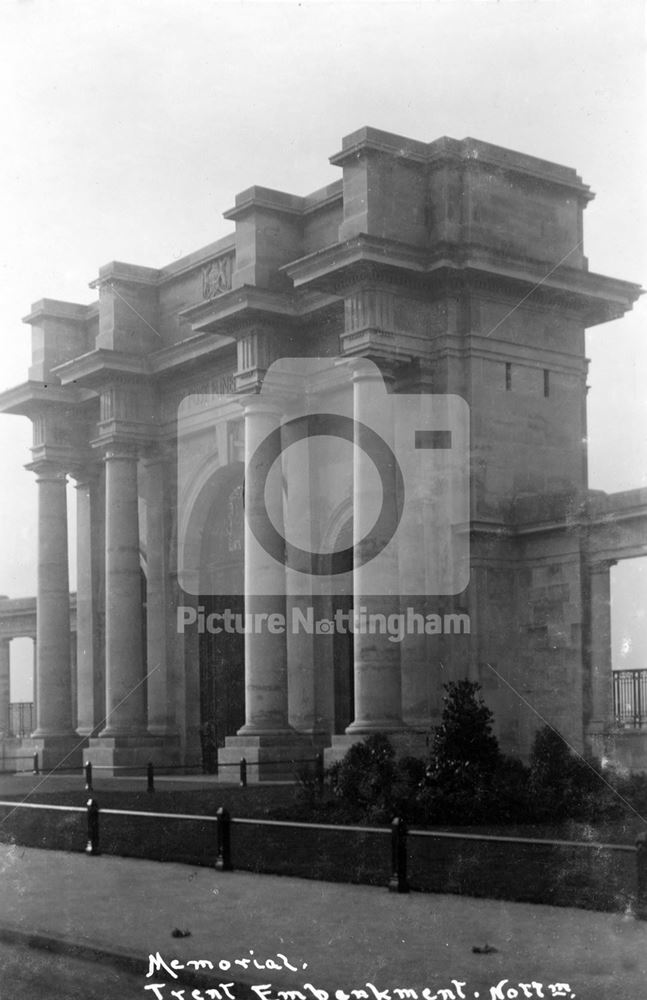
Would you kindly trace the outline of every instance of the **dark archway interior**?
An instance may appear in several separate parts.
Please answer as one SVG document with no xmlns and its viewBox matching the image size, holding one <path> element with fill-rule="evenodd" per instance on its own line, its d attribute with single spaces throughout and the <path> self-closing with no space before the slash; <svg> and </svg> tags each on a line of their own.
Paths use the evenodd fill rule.
<svg viewBox="0 0 647 1000">
<path fill-rule="evenodd" d="M 244 547 L 243 464 L 237 463 L 226 469 L 214 491 L 214 498 L 206 519 L 201 548 L 199 604 L 204 608 L 205 622 L 210 614 L 221 614 L 228 608 L 234 613 L 243 613 Z M 244 635 L 233 633 L 204 631 L 199 637 L 200 686 L 201 698 L 201 729 L 203 761 L 207 770 L 215 769 L 217 748 L 224 745 L 226 736 L 234 735 L 245 721 L 244 668 Z"/>
<path fill-rule="evenodd" d="M 353 636 L 348 629 L 346 633 L 335 631 L 333 640 L 334 704 L 334 732 L 341 735 L 354 719 L 355 712 L 354 695 L 354 655 Z M 339 533 L 334 546 L 335 550 L 345 549 L 353 545 L 353 528 L 352 519 L 348 519 Z M 347 614 L 352 607 L 353 601 L 350 593 L 333 598 L 334 609 L 338 609 Z"/>
</svg>

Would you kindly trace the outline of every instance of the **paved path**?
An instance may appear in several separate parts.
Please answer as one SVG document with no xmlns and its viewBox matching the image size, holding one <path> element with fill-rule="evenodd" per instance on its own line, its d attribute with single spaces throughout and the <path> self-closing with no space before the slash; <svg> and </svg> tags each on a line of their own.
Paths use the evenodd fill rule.
<svg viewBox="0 0 647 1000">
<path fill-rule="evenodd" d="M 128 1000 L 142 995 L 142 980 L 132 972 L 107 965 L 73 958 L 68 954 L 52 954 L 44 950 L 28 948 L 24 945 L 0 943 L 0 1000 Z"/>
<path fill-rule="evenodd" d="M 106 953 L 141 976 L 141 998 L 157 995 L 144 984 L 168 983 L 160 995 L 171 1000 L 172 979 L 163 969 L 147 980 L 148 954 L 159 952 L 166 961 L 209 960 L 216 966 L 206 979 L 207 986 L 234 981 L 237 1000 L 254 985 L 272 984 L 267 996 L 276 997 L 276 990 L 302 990 L 305 983 L 328 990 L 366 989 L 367 982 L 389 993 L 380 1000 L 398 1000 L 394 987 L 416 989 L 420 1000 L 450 1000 L 454 997 L 508 997 L 507 990 L 532 981 L 544 984 L 543 996 L 552 997 L 547 985 L 565 981 L 580 1000 L 639 1000 L 647 996 L 647 924 L 627 916 L 444 895 L 392 894 L 382 889 L 236 872 L 223 873 L 204 868 L 104 856 L 97 857 L 0 844 L 0 940 L 29 940 L 61 950 L 83 946 L 82 958 Z M 250 957 L 251 950 L 259 961 L 274 958 L 281 971 L 245 969 L 232 963 Z M 487 945 L 497 949 L 489 954 L 474 954 L 472 948 Z M 174 928 L 192 932 L 187 938 L 173 938 Z M 460 991 L 451 985 L 452 978 L 468 984 Z M 232 962 L 231 968 L 218 972 L 218 962 Z M 509 980 L 498 992 L 490 993 L 502 980 Z M 279 952 L 297 971 L 286 969 Z M 308 989 L 305 1000 L 318 1000 Z M 423 999 L 422 988 L 431 988 Z"/>
</svg>

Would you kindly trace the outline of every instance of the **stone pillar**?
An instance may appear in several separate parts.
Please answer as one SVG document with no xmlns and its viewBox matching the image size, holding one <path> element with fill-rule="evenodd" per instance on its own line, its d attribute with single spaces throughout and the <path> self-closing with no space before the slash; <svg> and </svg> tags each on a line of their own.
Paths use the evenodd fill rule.
<svg viewBox="0 0 647 1000">
<path fill-rule="evenodd" d="M 293 622 L 304 620 L 312 613 L 315 620 L 325 618 L 330 608 L 330 599 L 313 595 L 310 577 L 286 566 L 286 603 L 287 625 L 286 629 L 288 676 L 289 722 L 298 732 L 308 735 L 314 743 L 322 745 L 328 742 L 333 728 L 334 711 L 333 634 L 308 634 L 305 628 L 293 628 Z M 285 521 L 291 542 L 306 551 L 319 551 L 321 542 L 313 528 L 317 512 L 312 508 L 317 502 L 316 490 L 311 487 L 311 455 L 307 440 L 295 448 L 290 447 L 298 441 L 297 424 L 288 424 L 283 430 L 283 474 L 289 486 L 289 504 L 285 511 Z"/>
<path fill-rule="evenodd" d="M 246 720 L 238 735 L 279 735 L 288 733 L 287 655 L 285 634 L 272 634 L 266 630 L 259 632 L 248 629 L 245 635 L 245 674 Z M 275 405 L 260 396 L 250 396 L 245 402 L 245 505 L 246 513 L 264 504 L 274 524 L 282 532 L 283 518 L 283 501 L 280 475 L 268 482 L 265 491 L 258 487 L 268 471 L 264 463 L 249 464 L 260 443 L 280 425 L 280 416 Z M 253 537 L 246 516 L 245 523 L 245 566 L 244 571 L 245 615 L 273 612 L 285 615 L 285 568 L 268 556 Z M 253 596 L 260 590 L 262 594 L 281 596 Z"/>
<path fill-rule="evenodd" d="M 593 735 L 604 732 L 611 723 L 613 711 L 610 590 L 610 571 L 615 562 L 610 560 L 590 564 L 590 669 L 591 685 L 589 734 Z"/>
<path fill-rule="evenodd" d="M 32 730 L 35 728 L 37 716 L 37 642 L 35 637 L 33 643 L 33 662 L 32 685 Z"/>
<path fill-rule="evenodd" d="M 66 486 L 66 473 L 50 462 L 44 461 L 31 466 L 37 472 L 38 495 L 38 573 L 37 596 L 37 722 L 33 737 L 51 741 L 73 739 L 70 648 L 70 623 Z M 43 766 L 50 766 L 49 758 Z"/>
<path fill-rule="evenodd" d="M 346 731 L 348 735 L 402 731 L 400 652 L 399 643 L 391 642 L 386 634 L 364 634 L 356 632 L 354 639 L 355 718 Z M 399 613 L 398 563 L 395 547 L 389 557 L 385 548 L 380 554 L 379 561 L 362 561 L 375 545 L 380 547 L 383 540 L 372 533 L 361 549 L 357 551 L 354 572 L 354 606 L 355 616 L 361 613 L 390 615 Z M 357 424 L 364 424 L 379 433 L 392 449 L 394 435 L 390 400 L 384 403 L 384 380 L 380 372 L 358 368 L 353 372 L 354 394 L 354 418 Z M 353 530 L 355 547 L 368 535 L 375 522 L 381 499 L 385 505 L 396 505 L 395 473 L 393 469 L 393 490 L 384 491 L 376 511 L 374 486 L 375 466 L 356 438 L 354 462 L 354 515 Z M 377 588 L 382 596 L 372 596 Z"/>
<path fill-rule="evenodd" d="M 126 444 L 108 446 L 105 454 L 106 486 L 106 556 L 105 579 L 106 623 L 106 724 L 101 737 L 138 737 L 145 733 L 145 707 L 142 653 L 142 618 L 140 570 L 138 502 L 138 456 L 136 447 Z"/>
<path fill-rule="evenodd" d="M 145 541 L 147 580 L 147 613 L 146 617 L 147 665 L 149 674 L 147 685 L 148 733 L 164 738 L 166 745 L 170 748 L 173 736 L 176 744 L 179 748 L 175 718 L 175 692 L 172 685 L 170 644 L 168 640 L 169 620 L 174 628 L 177 617 L 172 590 L 168 576 L 165 512 L 165 470 L 163 457 L 158 451 L 150 450 L 142 461 L 142 475 L 146 514 Z"/>
<path fill-rule="evenodd" d="M 245 723 L 236 736 L 226 738 L 224 749 L 218 751 L 219 763 L 230 764 L 245 756 L 248 763 L 248 780 L 288 779 L 293 776 L 294 768 L 290 761 L 294 756 L 300 740 L 306 740 L 290 728 L 288 717 L 287 645 L 285 631 L 272 632 L 266 625 L 257 631 L 247 627 L 245 633 Z M 245 413 L 245 489 L 244 580 L 246 625 L 255 613 L 286 615 L 285 582 L 285 567 L 271 558 L 253 536 L 249 524 L 249 516 L 257 505 L 264 504 L 276 528 L 283 534 L 283 503 L 281 474 L 270 477 L 263 492 L 260 487 L 268 470 L 264 464 L 250 462 L 258 446 L 280 423 L 280 416 L 275 403 L 260 395 L 244 397 Z"/>
<path fill-rule="evenodd" d="M 10 713 L 10 639 L 2 639 L 0 642 L 0 738 L 11 736 Z"/>
<path fill-rule="evenodd" d="M 77 731 L 80 735 L 94 735 L 104 722 L 105 692 L 103 662 L 103 615 L 100 606 L 100 596 L 103 591 L 101 576 L 103 569 L 104 529 L 103 504 L 99 467 L 92 466 L 77 470 L 75 476 L 77 483 L 77 701 L 78 708 Z"/>
</svg>

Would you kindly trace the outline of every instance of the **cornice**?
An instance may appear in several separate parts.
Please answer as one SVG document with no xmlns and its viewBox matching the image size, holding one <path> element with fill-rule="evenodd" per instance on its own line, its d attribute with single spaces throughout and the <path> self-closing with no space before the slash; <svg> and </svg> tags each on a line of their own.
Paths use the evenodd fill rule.
<svg viewBox="0 0 647 1000">
<path fill-rule="evenodd" d="M 422 166 L 433 167 L 451 163 L 459 167 L 495 170 L 546 186 L 563 188 L 586 203 L 595 196 L 574 169 L 569 167 L 492 144 L 470 137 L 459 140 L 445 136 L 428 143 L 365 126 L 343 139 L 341 151 L 328 159 L 331 164 L 342 167 L 368 155 L 379 155 L 388 156 Z"/>
<path fill-rule="evenodd" d="M 181 320 L 190 323 L 196 334 L 216 333 L 236 339 L 250 322 L 262 322 L 275 323 L 279 318 L 283 324 L 292 324 L 301 319 L 308 319 L 336 305 L 337 297 L 321 293 L 316 289 L 308 288 L 298 292 L 280 292 L 249 285 L 245 285 L 223 293 L 214 299 L 201 302 L 184 310 L 179 314 Z"/>
<path fill-rule="evenodd" d="M 177 343 L 162 349 L 149 357 L 151 373 L 155 375 L 166 375 L 185 367 L 202 363 L 206 358 L 216 355 L 227 348 L 231 349 L 235 344 L 235 338 L 211 332 L 200 332 Z"/>
<path fill-rule="evenodd" d="M 80 387 L 68 388 L 55 384 L 29 381 L 0 393 L 0 412 L 5 413 L 29 416 L 36 410 L 54 406 L 67 409 L 78 406 L 94 398 L 94 394 Z"/>
<path fill-rule="evenodd" d="M 180 319 L 190 323 L 196 332 L 215 332 L 216 325 L 219 331 L 226 330 L 233 336 L 237 325 L 242 321 L 257 320 L 264 317 L 275 318 L 280 317 L 285 320 L 292 320 L 298 317 L 299 313 L 293 294 L 273 291 L 250 285 L 245 285 L 225 292 L 214 299 L 206 300 L 188 308 L 179 313 Z"/>
<path fill-rule="evenodd" d="M 82 326 L 93 317 L 99 305 L 95 303 L 87 305 L 59 300 L 44 298 L 32 304 L 30 313 L 22 319 L 23 324 L 34 325 L 47 319 L 61 320 L 68 324 L 75 324 Z"/>
<path fill-rule="evenodd" d="M 135 265 L 119 261 L 111 261 L 100 268 L 98 277 L 88 284 L 91 289 L 99 288 L 103 285 L 112 283 L 142 285 L 154 288 L 160 279 L 160 270 L 140 265 Z"/>
<path fill-rule="evenodd" d="M 493 253 L 478 244 L 438 244 L 429 250 L 365 234 L 361 234 L 344 243 L 335 244 L 287 264 L 281 269 L 292 279 L 296 290 L 307 286 L 342 295 L 344 288 L 362 281 L 413 282 L 422 290 L 429 289 L 443 277 L 458 277 L 470 282 L 480 280 L 498 284 L 509 282 L 512 295 L 532 293 L 550 300 L 557 296 L 568 301 L 583 314 L 583 322 L 588 326 L 618 318 L 630 308 L 643 291 L 639 285 L 588 271 L 564 266 L 553 266 L 548 262 Z"/>
<path fill-rule="evenodd" d="M 53 372 L 60 378 L 62 385 L 78 384 L 90 388 L 96 388 L 104 384 L 107 379 L 112 379 L 116 376 L 122 378 L 139 378 L 149 376 L 151 371 L 149 358 L 100 348 L 80 356 L 54 368 Z"/>
</svg>

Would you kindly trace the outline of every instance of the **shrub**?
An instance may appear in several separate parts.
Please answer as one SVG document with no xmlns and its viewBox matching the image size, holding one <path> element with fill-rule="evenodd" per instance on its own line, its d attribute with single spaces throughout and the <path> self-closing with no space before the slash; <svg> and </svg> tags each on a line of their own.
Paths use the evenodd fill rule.
<svg viewBox="0 0 647 1000">
<path fill-rule="evenodd" d="M 607 778 L 603 776 L 598 761 L 585 759 L 571 749 L 562 736 L 551 727 L 545 726 L 536 733 L 531 753 L 529 786 L 535 815 L 538 820 L 560 820 L 568 818 L 592 820 L 612 815 L 620 810 L 620 799 L 614 793 Z"/>
<path fill-rule="evenodd" d="M 492 776 L 492 782 L 487 802 L 486 817 L 488 821 L 504 823 L 528 822 L 534 819 L 529 791 L 530 769 L 517 758 L 511 756 L 501 755 L 495 771 Z"/>
<path fill-rule="evenodd" d="M 492 813 L 497 813 L 495 806 L 495 776 L 502 761 L 497 740 L 492 731 L 493 714 L 483 701 L 478 683 L 465 680 L 445 684 L 444 706 L 440 726 L 435 730 L 425 784 L 418 794 L 417 800 L 420 813 L 427 822 L 471 824 L 486 821 Z"/>
<path fill-rule="evenodd" d="M 432 767 L 438 777 L 451 777 L 456 774 L 471 775 L 493 774 L 499 760 L 499 751 L 497 739 L 492 732 L 493 714 L 480 696 L 480 684 L 466 680 L 446 684 L 441 724 L 435 731 L 431 747 Z"/>
<path fill-rule="evenodd" d="M 396 776 L 395 751 L 387 737 L 380 733 L 370 734 L 366 741 L 352 745 L 342 760 L 329 770 L 329 779 L 334 794 L 351 805 L 357 805 L 370 819 L 391 819 L 390 813 L 392 808 L 392 788 Z"/>
</svg>

